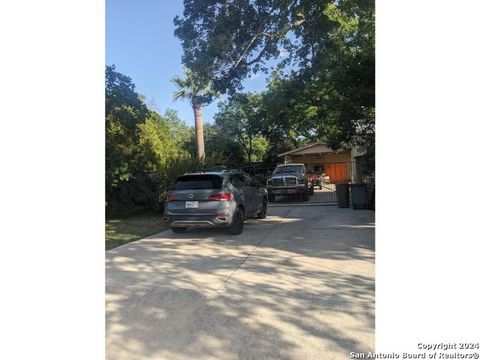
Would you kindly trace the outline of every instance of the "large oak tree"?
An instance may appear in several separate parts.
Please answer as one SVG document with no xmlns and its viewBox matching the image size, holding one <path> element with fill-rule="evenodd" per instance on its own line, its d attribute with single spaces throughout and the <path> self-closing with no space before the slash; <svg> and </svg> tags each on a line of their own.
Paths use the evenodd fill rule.
<svg viewBox="0 0 480 360">
<path fill-rule="evenodd" d="M 184 0 L 184 16 L 174 18 L 176 36 L 181 39 L 184 51 L 183 62 L 201 77 L 212 80 L 212 86 L 216 91 L 232 95 L 241 90 L 243 80 L 260 71 L 268 72 L 273 60 L 277 60 L 279 71 L 266 94 L 265 103 L 271 121 L 270 126 L 271 130 L 279 129 L 300 139 L 307 137 L 325 139 L 334 148 L 355 143 L 363 143 L 368 147 L 373 147 L 375 110 L 375 48 L 374 43 L 375 5 L 373 0 Z M 289 72 L 280 71 L 287 68 L 293 70 Z"/>
</svg>

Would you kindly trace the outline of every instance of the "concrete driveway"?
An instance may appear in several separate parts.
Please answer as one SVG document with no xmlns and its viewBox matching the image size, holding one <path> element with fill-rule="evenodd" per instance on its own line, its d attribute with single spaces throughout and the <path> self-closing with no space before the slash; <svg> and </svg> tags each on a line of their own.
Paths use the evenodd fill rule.
<svg viewBox="0 0 480 360">
<path fill-rule="evenodd" d="M 194 230 L 180 235 L 169 231 L 108 251 L 106 255 L 106 344 L 107 360 L 161 359 L 349 359 L 349 353 L 374 351 L 374 212 L 364 210 L 341 209 L 334 206 L 294 206 L 270 208 L 267 220 L 247 220 L 243 233 L 236 237 L 214 230 Z"/>
</svg>

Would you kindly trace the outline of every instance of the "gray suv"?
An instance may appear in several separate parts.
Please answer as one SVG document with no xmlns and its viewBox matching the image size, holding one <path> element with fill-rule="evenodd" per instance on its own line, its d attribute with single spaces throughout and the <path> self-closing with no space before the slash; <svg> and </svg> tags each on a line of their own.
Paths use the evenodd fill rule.
<svg viewBox="0 0 480 360">
<path fill-rule="evenodd" d="M 258 183 L 253 182 L 245 173 L 237 170 L 221 170 L 219 171 L 211 171 L 187 173 L 177 179 L 173 188 L 168 192 L 164 219 L 174 232 L 179 233 L 185 232 L 187 228 L 204 227 L 213 227 L 225 228 L 229 234 L 240 234 L 243 230 L 244 219 L 252 217 L 266 218 L 268 202 L 266 189 Z"/>
</svg>

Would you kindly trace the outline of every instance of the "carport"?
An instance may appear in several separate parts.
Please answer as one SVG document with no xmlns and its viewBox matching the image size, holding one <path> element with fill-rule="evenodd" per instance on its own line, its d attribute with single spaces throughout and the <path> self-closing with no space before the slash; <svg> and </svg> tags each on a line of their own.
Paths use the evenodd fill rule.
<svg viewBox="0 0 480 360">
<path fill-rule="evenodd" d="M 323 174 L 329 178 L 329 182 L 333 184 L 352 181 L 352 160 L 351 151 L 342 149 L 334 150 L 323 143 L 318 142 L 277 155 L 283 158 L 285 164 L 292 163 L 304 163 L 307 168 L 307 171 L 315 174 L 319 176 Z"/>
<path fill-rule="evenodd" d="M 352 160 L 352 151 L 344 149 L 333 150 L 324 143 L 318 142 L 277 155 L 282 158 L 285 164 L 292 163 L 301 163 L 305 164 L 309 177 L 316 185 L 314 189 L 314 194 L 309 197 L 309 204 L 327 203 L 332 204 L 337 201 L 335 184 L 352 182 L 354 178 L 354 168 Z M 282 199 L 286 201 L 290 199 Z"/>
</svg>

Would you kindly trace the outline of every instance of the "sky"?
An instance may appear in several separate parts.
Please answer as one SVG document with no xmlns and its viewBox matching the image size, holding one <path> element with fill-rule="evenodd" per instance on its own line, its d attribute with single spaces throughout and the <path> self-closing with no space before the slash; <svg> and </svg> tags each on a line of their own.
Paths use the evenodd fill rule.
<svg viewBox="0 0 480 360">
<path fill-rule="evenodd" d="M 167 108 L 176 110 L 181 118 L 188 124 L 193 125 L 193 111 L 188 101 L 182 100 L 173 102 L 172 95 L 176 88 L 171 79 L 176 75 L 183 76 L 183 70 L 181 62 L 182 50 L 180 40 L 174 36 L 174 30 L 173 17 L 183 14 L 183 0 L 106 0 L 106 65 L 115 65 L 117 71 L 132 78 L 138 92 L 145 95 L 147 104 L 151 106 L 159 113 L 164 113 Z M 244 81 L 245 91 L 261 91 L 265 89 L 266 83 L 266 76 L 262 73 Z M 202 109 L 204 122 L 213 123 L 213 116 L 217 109 L 218 101 Z"/>
</svg>

